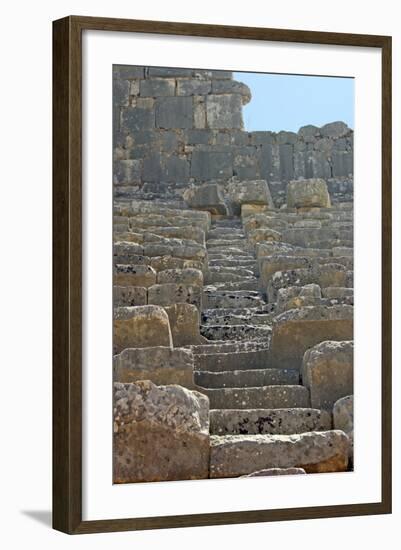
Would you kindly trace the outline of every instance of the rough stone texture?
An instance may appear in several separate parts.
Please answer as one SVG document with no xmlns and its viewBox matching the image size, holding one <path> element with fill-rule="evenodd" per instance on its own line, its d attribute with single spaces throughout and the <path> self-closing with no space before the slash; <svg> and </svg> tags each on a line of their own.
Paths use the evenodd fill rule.
<svg viewBox="0 0 401 550">
<path fill-rule="evenodd" d="M 353 306 L 344 305 L 331 307 L 309 306 L 290 310 L 277 316 L 273 321 L 270 359 L 272 367 L 301 369 L 303 357 L 306 350 L 323 341 L 328 340 L 342 341 L 353 339 Z"/>
<path fill-rule="evenodd" d="M 203 275 L 201 270 L 190 268 L 184 269 L 171 269 L 160 271 L 157 275 L 157 284 L 170 283 L 179 283 L 192 286 L 203 286 Z"/>
<path fill-rule="evenodd" d="M 328 208 L 331 206 L 330 202 L 330 198 L 325 181 L 321 179 L 306 179 L 304 180 L 296 180 L 290 181 L 287 187 L 287 207 L 292 208 L 319 207 Z"/>
<path fill-rule="evenodd" d="M 180 303 L 192 304 L 199 309 L 201 308 L 202 294 L 201 287 L 175 283 L 165 283 L 163 284 L 157 284 L 148 288 L 148 304 L 154 304 L 162 306 L 168 306 Z"/>
<path fill-rule="evenodd" d="M 167 346 L 172 347 L 172 338 L 169 323 L 169 319 L 165 310 L 161 307 L 153 305 L 119 308 L 115 309 L 114 328 L 114 345 L 117 352 L 119 352 L 125 348 L 153 346 Z"/>
<path fill-rule="evenodd" d="M 147 304 L 147 290 L 145 287 L 135 286 L 119 286 L 113 285 L 113 301 L 114 307 L 124 307 L 141 306 Z"/>
<path fill-rule="evenodd" d="M 320 128 L 310 125 L 299 129 L 298 133 L 261 131 L 247 132 L 243 130 L 242 106 L 251 99 L 250 90 L 244 83 L 234 81 L 232 73 L 224 71 L 204 71 L 185 69 L 143 67 L 123 68 L 115 65 L 113 75 L 114 134 L 114 180 L 118 194 L 125 197 L 143 197 L 145 190 L 151 190 L 155 197 L 172 198 L 182 195 L 182 183 L 188 183 L 191 177 L 197 183 L 215 179 L 223 182 L 232 177 L 245 181 L 263 179 L 268 181 L 276 208 L 286 202 L 286 188 L 289 181 L 308 178 L 325 178 L 334 202 L 353 200 L 353 131 L 342 122 L 332 122 Z"/>
<path fill-rule="evenodd" d="M 176 384 L 195 390 L 193 375 L 194 359 L 192 352 L 188 349 L 180 348 L 172 349 L 168 347 L 157 346 L 159 347 L 135 348 L 129 348 L 125 349 L 119 354 L 114 356 L 113 362 L 114 368 L 114 382 L 129 383 L 136 382 L 140 380 L 150 380 L 157 385 Z"/>
<path fill-rule="evenodd" d="M 184 193 L 183 197 L 189 206 L 202 210 L 206 210 L 213 214 L 227 214 L 227 209 L 222 192 L 218 184 L 206 184 L 199 187 L 194 187 L 187 189 Z"/>
<path fill-rule="evenodd" d="M 188 479 L 202 479 L 208 477 L 209 459 L 208 406 L 207 399 L 197 392 L 190 391 L 180 386 L 155 386 L 150 380 L 131 384 L 114 383 L 114 446 L 113 479 L 114 483 L 126 483 Z"/>
<path fill-rule="evenodd" d="M 206 342 L 206 339 L 200 335 L 199 327 L 200 325 L 200 319 L 199 312 L 196 306 L 188 303 L 176 303 L 172 305 L 165 307 L 169 320 L 172 336 L 174 346 L 183 346 L 201 344 Z"/>
<path fill-rule="evenodd" d="M 353 356 L 354 348 L 353 341 L 324 341 L 307 350 L 303 358 L 301 373 L 303 384 L 310 390 L 311 402 L 313 407 L 329 410 L 331 411 L 335 402 L 340 398 L 349 395 L 353 393 Z"/>
<path fill-rule="evenodd" d="M 230 183 L 228 187 L 228 195 L 234 208 L 233 210 L 235 214 L 240 215 L 242 205 L 248 204 L 257 205 L 264 205 L 273 210 L 274 205 L 267 182 L 264 180 L 254 180 L 256 181 L 234 182 Z"/>
<path fill-rule="evenodd" d="M 127 286 L 148 287 L 154 285 L 156 282 L 156 272 L 150 265 L 134 265 L 130 264 L 124 265 L 117 264 L 114 276 L 114 284 L 120 286 Z"/>
<path fill-rule="evenodd" d="M 277 409 L 264 409 L 236 410 L 234 409 L 210 410 L 210 433 L 218 435 L 225 435 L 229 434 L 236 435 L 264 434 L 277 435 L 287 435 L 312 431 L 319 431 L 330 430 L 332 426 L 331 418 L 331 414 L 326 411 L 322 410 L 306 408 L 281 408 Z M 339 429 L 346 431 L 343 427 L 335 426 Z"/>
<path fill-rule="evenodd" d="M 333 409 L 333 420 L 334 428 L 339 429 L 345 432 L 348 436 L 350 441 L 349 456 L 353 462 L 353 450 L 354 428 L 354 416 L 353 409 L 354 411 L 353 395 L 349 395 L 339 399 L 339 400 L 335 402 Z"/>
<path fill-rule="evenodd" d="M 334 472 L 345 471 L 348 465 L 348 456 L 349 440 L 344 432 L 337 430 L 320 432 L 309 432 L 296 435 L 266 435 L 248 436 L 243 435 L 211 436 L 210 473 L 210 477 L 214 478 L 242 476 L 262 469 L 277 468 L 301 467 L 308 473 Z"/>
<path fill-rule="evenodd" d="M 259 477 L 269 476 L 286 475 L 290 475 L 307 474 L 303 468 L 298 468 L 294 467 L 292 468 L 270 468 L 257 471 L 240 477 L 244 478 Z"/>
<path fill-rule="evenodd" d="M 210 403 L 210 407 L 214 409 L 247 409 L 254 408 L 261 409 L 299 407 L 304 408 L 310 406 L 309 393 L 305 387 L 297 385 L 290 386 L 284 385 L 268 386 L 256 388 L 238 388 L 202 389 L 202 393 L 205 393 L 209 397 Z"/>
</svg>

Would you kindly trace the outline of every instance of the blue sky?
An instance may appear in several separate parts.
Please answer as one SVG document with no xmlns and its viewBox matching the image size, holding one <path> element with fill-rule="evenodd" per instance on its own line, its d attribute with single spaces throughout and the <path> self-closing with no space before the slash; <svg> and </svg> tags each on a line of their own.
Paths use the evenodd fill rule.
<svg viewBox="0 0 401 550">
<path fill-rule="evenodd" d="M 354 79 L 347 78 L 250 73 L 244 73 L 236 72 L 233 79 L 246 83 L 252 91 L 252 99 L 243 109 L 245 131 L 265 130 L 278 131 L 283 130 L 297 132 L 300 127 L 309 124 L 321 126 L 329 122 L 341 120 L 354 129 Z"/>
</svg>

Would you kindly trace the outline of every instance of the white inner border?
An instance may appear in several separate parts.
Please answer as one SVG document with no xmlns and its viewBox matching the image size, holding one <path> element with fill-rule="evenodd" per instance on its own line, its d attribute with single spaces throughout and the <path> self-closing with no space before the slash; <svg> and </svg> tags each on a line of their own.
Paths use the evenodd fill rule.
<svg viewBox="0 0 401 550">
<path fill-rule="evenodd" d="M 279 43 L 256 41 L 163 36 L 116 32 L 84 31 L 83 38 L 83 374 L 83 519 L 88 520 L 280 508 L 376 502 L 381 498 L 381 167 L 381 54 L 380 49 Z M 116 485 L 112 484 L 112 169 L 112 64 L 188 67 L 247 71 L 346 76 L 355 77 L 355 334 L 355 472 L 266 478 L 208 480 Z"/>
</svg>

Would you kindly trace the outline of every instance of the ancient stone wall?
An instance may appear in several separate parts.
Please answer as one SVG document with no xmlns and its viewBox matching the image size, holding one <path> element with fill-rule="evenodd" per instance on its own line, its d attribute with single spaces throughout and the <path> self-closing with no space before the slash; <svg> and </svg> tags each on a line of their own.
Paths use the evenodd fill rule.
<svg viewBox="0 0 401 550">
<path fill-rule="evenodd" d="M 245 84 L 234 80 L 231 72 L 188 69 L 175 69 L 116 65 L 113 72 L 114 160 L 115 197 L 139 198 L 146 197 L 173 199 L 181 196 L 187 186 L 216 180 L 223 188 L 230 180 L 244 181 L 262 179 L 267 180 L 276 207 L 280 207 L 285 201 L 287 181 L 305 178 L 323 178 L 327 183 L 332 202 L 352 201 L 353 189 L 353 131 L 342 122 L 329 123 L 320 128 L 310 125 L 300 128 L 298 132 L 244 131 L 242 106 L 251 100 L 251 92 Z"/>
</svg>

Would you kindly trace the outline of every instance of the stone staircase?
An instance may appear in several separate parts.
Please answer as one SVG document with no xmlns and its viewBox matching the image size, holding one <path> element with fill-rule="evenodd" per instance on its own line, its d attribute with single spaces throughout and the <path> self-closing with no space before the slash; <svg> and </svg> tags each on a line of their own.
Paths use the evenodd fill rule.
<svg viewBox="0 0 401 550">
<path fill-rule="evenodd" d="M 158 384 L 175 384 L 197 391 L 208 398 L 208 422 L 202 428 L 208 432 L 210 449 L 209 477 L 227 477 L 248 475 L 258 470 L 301 467 L 307 472 L 344 470 L 348 468 L 348 439 L 336 424 L 332 411 L 336 398 L 353 393 L 348 379 L 353 357 L 346 356 L 340 369 L 323 346 L 323 363 L 327 356 L 328 373 L 315 377 L 303 355 L 326 341 L 352 341 L 353 270 L 352 253 L 352 209 L 344 205 L 330 208 L 278 209 L 252 206 L 241 210 L 241 215 L 212 215 L 197 209 L 189 210 L 181 203 L 149 201 L 128 202 L 116 206 L 115 285 L 116 325 L 123 335 L 115 361 L 116 382 L 127 384 L 146 379 Z M 141 324 L 150 319 L 142 338 L 141 325 L 133 322 L 139 306 L 156 309 L 145 312 Z M 331 380 L 333 391 L 322 401 L 319 379 Z M 157 330 L 148 337 L 157 320 Z M 165 313 L 167 326 L 159 317 Z"/>
</svg>

